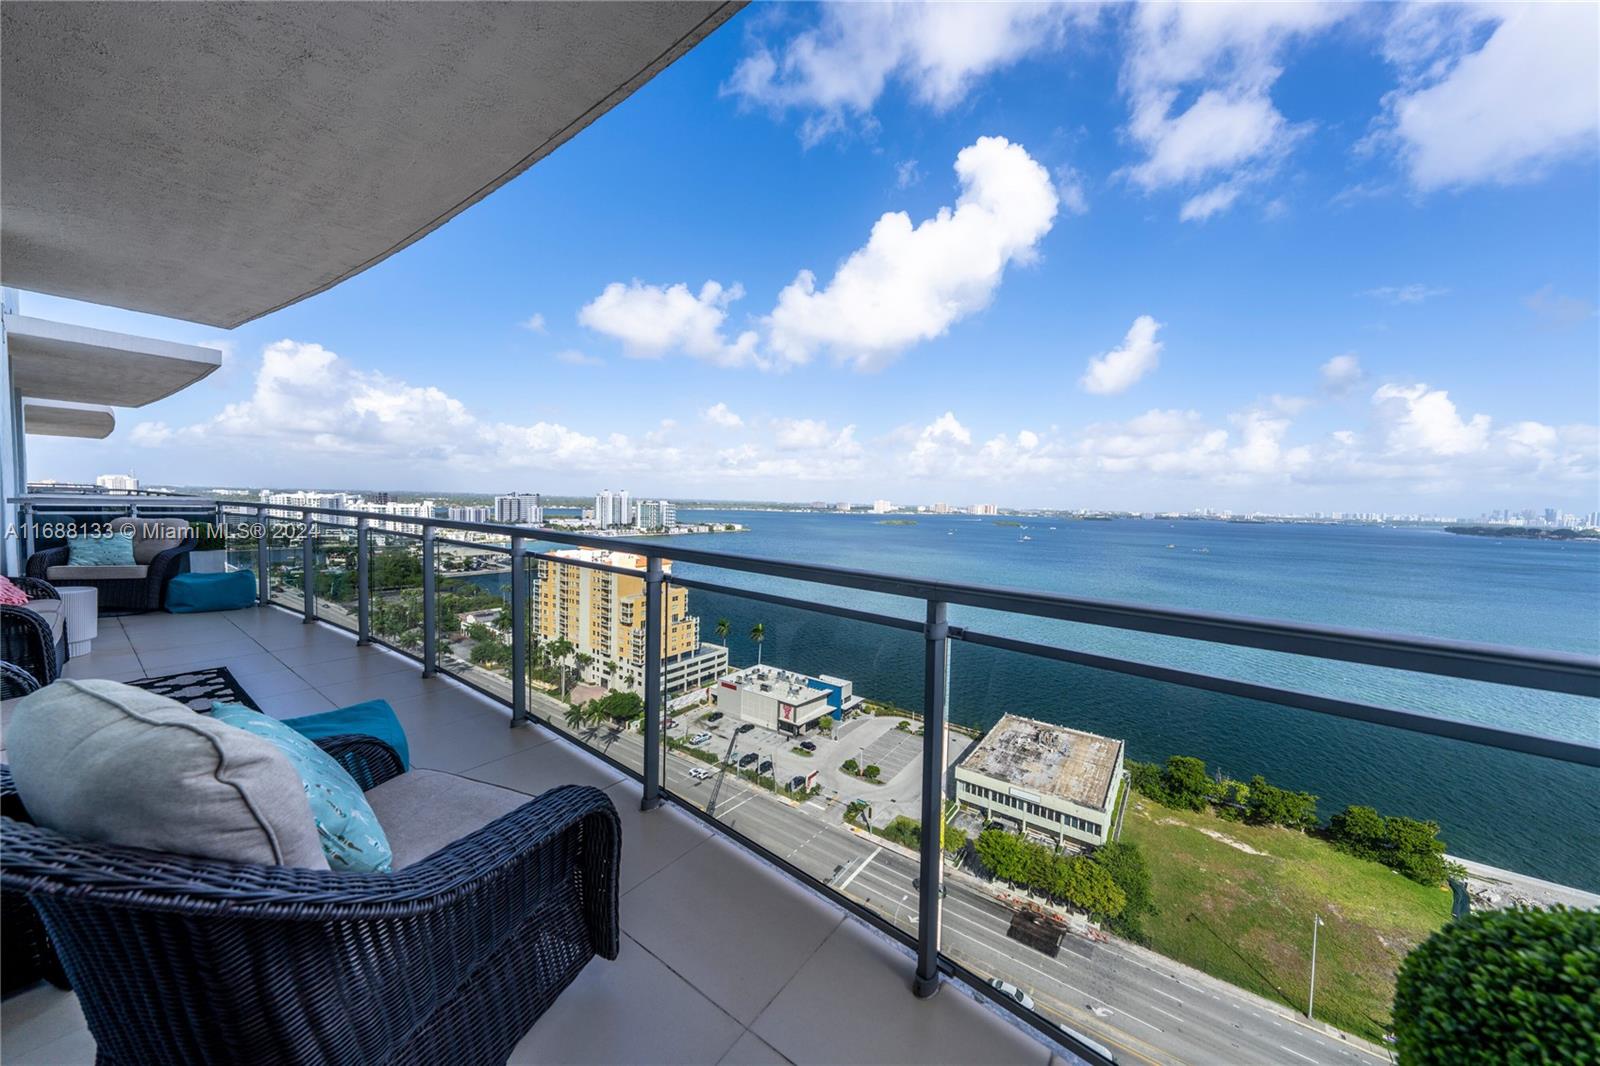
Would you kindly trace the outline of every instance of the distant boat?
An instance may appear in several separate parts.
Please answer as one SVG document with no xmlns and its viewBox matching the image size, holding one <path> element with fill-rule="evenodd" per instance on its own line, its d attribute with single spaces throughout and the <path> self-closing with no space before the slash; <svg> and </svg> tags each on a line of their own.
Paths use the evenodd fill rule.
<svg viewBox="0 0 1600 1066">
<path fill-rule="evenodd" d="M 1019 538 L 1019 542 L 1032 540 L 1031 536 L 1027 535 L 1023 535 L 1023 536 Z"/>
<path fill-rule="evenodd" d="M 1173 549 L 1175 548 L 1175 544 L 1173 544 L 1169 543 L 1166 547 L 1168 549 Z"/>
</svg>

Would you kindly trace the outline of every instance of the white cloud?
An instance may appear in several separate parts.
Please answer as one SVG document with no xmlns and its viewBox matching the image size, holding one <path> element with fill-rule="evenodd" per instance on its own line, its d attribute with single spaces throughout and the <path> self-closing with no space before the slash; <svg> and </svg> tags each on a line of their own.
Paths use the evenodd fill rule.
<svg viewBox="0 0 1600 1066">
<path fill-rule="evenodd" d="M 1569 326 L 1595 318 L 1596 310 L 1594 304 L 1584 298 L 1570 297 L 1556 292 L 1553 285 L 1548 284 L 1523 299 L 1524 306 L 1538 317 L 1544 325 L 1554 327 Z"/>
<path fill-rule="evenodd" d="M 701 418 L 715 426 L 726 429 L 739 428 L 744 425 L 744 420 L 736 413 L 731 410 L 726 403 L 720 402 L 700 412 Z"/>
<path fill-rule="evenodd" d="M 578 349 L 564 349 L 554 354 L 556 360 L 569 365 L 580 366 L 595 366 L 604 365 L 604 360 L 596 356 L 590 355 Z"/>
<path fill-rule="evenodd" d="M 728 305 L 744 296 L 743 288 L 736 284 L 726 289 L 716 281 L 706 281 L 697 295 L 682 283 L 660 287 L 635 280 L 631 284 L 609 283 L 599 296 L 579 310 L 579 323 L 622 341 L 626 354 L 638 358 L 657 358 L 676 350 L 724 366 L 748 365 L 757 361 L 755 331 L 746 331 L 730 342 L 723 334 Z"/>
<path fill-rule="evenodd" d="M 1135 320 L 1125 336 L 1121 346 L 1090 360 L 1085 374 L 1080 380 L 1080 386 L 1091 394 L 1112 394 L 1124 391 L 1156 367 L 1164 343 L 1155 337 L 1162 324 L 1147 315 L 1141 315 Z"/>
<path fill-rule="evenodd" d="M 859 447 L 855 441 L 856 426 L 848 425 L 835 432 L 825 420 L 779 418 L 771 420 L 768 427 L 770 438 L 783 451 L 811 451 L 828 450 L 843 453 L 855 452 Z"/>
<path fill-rule="evenodd" d="M 905 189 L 920 183 L 922 176 L 916 159 L 908 159 L 896 164 L 896 186 L 900 189 Z"/>
<path fill-rule="evenodd" d="M 1032 260 L 1039 242 L 1050 230 L 1058 207 L 1049 173 L 1020 146 L 1000 137 L 983 137 L 959 153 L 954 166 L 963 189 L 954 209 L 946 207 L 914 227 L 906 212 L 886 212 L 874 225 L 867 244 L 847 257 L 828 284 L 818 289 L 814 273 L 804 269 L 781 293 L 767 321 L 772 352 L 789 365 L 806 363 L 819 349 L 830 349 L 836 357 L 863 370 L 884 366 L 910 345 L 943 335 L 954 323 L 988 306 L 1008 264 Z"/>
<path fill-rule="evenodd" d="M 1271 90 L 1281 73 L 1280 56 L 1296 38 L 1327 27 L 1347 14 L 1350 8 L 1340 4 L 1286 3 L 1278 4 L 1143 4 L 1133 13 L 1122 81 L 1130 105 L 1129 136 L 1146 157 L 1125 172 L 1145 192 L 1212 181 L 1212 186 L 1187 199 L 1179 215 L 1182 221 L 1201 221 L 1234 205 L 1247 185 L 1268 176 L 1308 128 L 1288 121 L 1271 100 Z"/>
<path fill-rule="evenodd" d="M 1413 283 L 1400 286 L 1383 286 L 1364 291 L 1364 295 L 1395 305 L 1421 303 L 1434 297 L 1447 294 L 1450 290 L 1444 287 L 1426 285 L 1421 283 Z"/>
<path fill-rule="evenodd" d="M 1378 387 L 1372 401 L 1387 424 L 1387 442 L 1394 451 L 1402 453 L 1421 452 L 1441 456 L 1462 455 L 1483 450 L 1488 441 L 1491 419 L 1485 414 L 1474 414 L 1470 420 L 1463 419 L 1445 390 L 1431 390 L 1427 385 L 1419 383 L 1407 386 L 1388 384 Z"/>
<path fill-rule="evenodd" d="M 1089 208 L 1082 174 L 1072 166 L 1064 164 L 1056 168 L 1056 190 L 1062 211 L 1072 215 L 1082 215 L 1087 213 Z"/>
<path fill-rule="evenodd" d="M 520 324 L 523 328 L 539 334 L 543 334 L 547 332 L 547 326 L 545 318 L 542 313 L 536 312 Z"/>
<path fill-rule="evenodd" d="M 821 6 L 818 26 L 794 35 L 778 52 L 759 45 L 739 63 L 723 92 L 779 113 L 795 109 L 806 114 L 799 133 L 808 146 L 846 128 L 852 119 L 871 127 L 871 111 L 891 80 L 903 84 L 915 100 L 941 113 L 963 100 L 978 78 L 1061 42 L 1069 22 L 1093 20 L 1093 7 L 1027 3 L 941 4 L 844 3 Z"/>
<path fill-rule="evenodd" d="M 1347 393 L 1363 379 L 1363 372 L 1358 357 L 1351 352 L 1333 357 L 1319 367 L 1323 390 L 1334 395 L 1343 395 Z"/>
<path fill-rule="evenodd" d="M 1594 154 L 1600 126 L 1600 52 L 1600 9 L 1591 3 L 1522 3 L 1485 6 L 1422 5 L 1398 11 L 1386 42 L 1386 54 L 1400 68 L 1405 84 L 1386 99 L 1386 128 L 1378 132 L 1378 142 L 1394 140 L 1413 186 L 1424 191 L 1486 183 L 1508 184 L 1536 178 L 1558 160 Z M 1489 22 L 1495 26 L 1476 50 L 1468 50 Z"/>
</svg>

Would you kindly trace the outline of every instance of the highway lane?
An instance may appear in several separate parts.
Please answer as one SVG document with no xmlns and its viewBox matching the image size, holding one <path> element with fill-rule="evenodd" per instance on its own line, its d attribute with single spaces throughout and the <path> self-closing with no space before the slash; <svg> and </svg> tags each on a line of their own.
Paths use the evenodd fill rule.
<svg viewBox="0 0 1600 1066">
<path fill-rule="evenodd" d="M 1111 1047 L 1120 1061 L 1227 1066 L 1254 1064 L 1336 1063 L 1345 1066 L 1366 1066 L 1387 1060 L 1264 1007 L 1253 997 L 1117 941 L 1093 942 L 1069 933 L 1054 960 L 1006 937 L 1012 911 L 966 875 L 947 871 L 941 933 L 943 950 L 979 974 L 998 976 L 1028 990 L 1040 1011 Z M 819 881 L 829 883 L 911 933 L 916 929 L 915 859 L 843 825 L 841 806 L 814 801 L 796 807 L 738 777 L 669 750 L 664 767 L 664 785 L 677 797 L 704 810 Z M 612 759 L 636 767 L 643 765 L 642 735 L 628 731 L 601 746 Z M 696 768 L 714 769 L 711 779 L 697 782 L 688 772 Z"/>
</svg>

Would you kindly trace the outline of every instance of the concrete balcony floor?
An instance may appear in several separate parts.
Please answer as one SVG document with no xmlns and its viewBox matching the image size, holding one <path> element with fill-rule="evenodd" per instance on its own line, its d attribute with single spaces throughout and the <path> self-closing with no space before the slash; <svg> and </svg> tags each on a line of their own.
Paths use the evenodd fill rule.
<svg viewBox="0 0 1600 1066">
<path fill-rule="evenodd" d="M 622 949 L 617 961 L 594 960 L 512 1052 L 512 1063 L 1022 1063 L 1050 1066 L 1064 1057 L 960 984 L 948 980 L 933 998 L 919 1001 L 908 990 L 914 963 L 909 951 L 671 805 L 640 814 L 638 784 L 544 726 L 509 728 L 508 710 L 451 679 L 423 679 L 415 662 L 381 649 L 358 647 L 350 635 L 272 607 L 205 615 L 151 614 L 101 620 L 92 653 L 69 661 L 65 675 L 125 680 L 224 665 L 267 713 L 287 718 L 381 696 L 390 702 L 407 730 L 414 765 L 480 778 L 533 795 L 565 782 L 590 784 L 608 790 L 622 819 Z M 92 1063 L 96 1050 L 73 994 L 41 985 L 0 1003 L 0 1056 L 8 1065 Z"/>
</svg>

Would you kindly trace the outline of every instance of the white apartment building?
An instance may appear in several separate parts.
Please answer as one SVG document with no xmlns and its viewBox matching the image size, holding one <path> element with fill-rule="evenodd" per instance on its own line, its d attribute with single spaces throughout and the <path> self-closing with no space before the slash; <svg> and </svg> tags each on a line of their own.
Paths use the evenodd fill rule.
<svg viewBox="0 0 1600 1066">
<path fill-rule="evenodd" d="M 871 506 L 871 512 L 875 514 L 883 514 L 892 512 L 895 508 L 891 501 L 882 499 L 874 500 Z"/>
<path fill-rule="evenodd" d="M 114 474 L 104 474 L 96 477 L 95 486 L 112 491 L 136 491 L 139 487 L 140 483 L 138 479 L 130 475 Z"/>
<path fill-rule="evenodd" d="M 636 524 L 639 529 L 645 531 L 663 531 L 677 526 L 677 513 L 674 503 L 664 500 L 640 500 L 636 508 Z"/>
<path fill-rule="evenodd" d="M 998 514 L 998 505 L 992 504 L 973 504 L 970 509 L 970 515 L 991 516 Z"/>
<path fill-rule="evenodd" d="M 825 716 L 839 718 L 860 706 L 864 699 L 854 695 L 852 681 L 826 675 L 810 676 L 768 665 L 747 667 L 722 678 L 713 694 L 717 709 L 726 714 L 771 730 L 798 734 Z"/>
<path fill-rule="evenodd" d="M 1108 841 L 1124 760 L 1124 742 L 1007 713 L 955 767 L 956 799 L 962 806 L 979 811 L 985 819 L 1010 823 L 1020 830 L 1044 835 L 1059 845 L 1070 841 L 1097 846 Z"/>
<path fill-rule="evenodd" d="M 488 523 L 496 520 L 490 508 L 483 506 L 448 506 L 446 514 L 447 518 L 452 521 L 479 523 Z"/>
<path fill-rule="evenodd" d="M 269 490 L 263 490 L 258 494 L 261 502 L 271 506 L 346 509 L 350 506 L 350 497 L 345 493 L 302 490 L 295 492 L 286 492 L 274 493 Z"/>
<path fill-rule="evenodd" d="M 594 517 L 595 524 L 603 529 L 630 525 L 634 518 L 627 490 L 601 490 L 595 496 Z"/>
<path fill-rule="evenodd" d="M 538 526 L 544 524 L 544 513 L 540 493 L 510 493 L 495 496 L 493 512 L 493 521 L 504 524 Z"/>
</svg>

